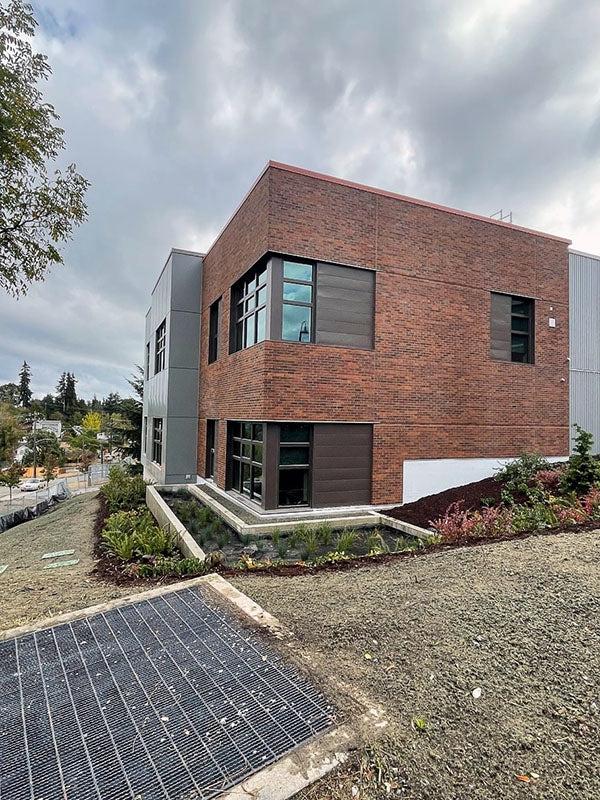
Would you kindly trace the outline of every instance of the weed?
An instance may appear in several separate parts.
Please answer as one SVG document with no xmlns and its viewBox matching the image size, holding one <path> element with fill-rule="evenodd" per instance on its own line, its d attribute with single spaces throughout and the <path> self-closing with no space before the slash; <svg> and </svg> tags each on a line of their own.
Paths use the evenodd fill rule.
<svg viewBox="0 0 600 800">
<path fill-rule="evenodd" d="M 428 722 L 426 718 L 421 716 L 414 716 L 411 721 L 411 725 L 416 732 L 422 733 L 426 732 L 428 728 Z"/>
</svg>

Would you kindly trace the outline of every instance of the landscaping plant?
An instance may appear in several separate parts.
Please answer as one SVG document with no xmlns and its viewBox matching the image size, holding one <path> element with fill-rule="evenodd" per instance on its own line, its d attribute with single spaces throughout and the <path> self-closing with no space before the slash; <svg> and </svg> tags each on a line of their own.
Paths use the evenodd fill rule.
<svg viewBox="0 0 600 800">
<path fill-rule="evenodd" d="M 503 500 L 510 502 L 520 495 L 528 496 L 537 473 L 542 470 L 547 471 L 551 465 L 542 455 L 523 453 L 516 459 L 508 463 L 496 472 L 495 478 L 504 484 Z"/>
<path fill-rule="evenodd" d="M 336 550 L 338 553 L 345 554 L 349 553 L 356 544 L 357 536 L 357 532 L 352 529 L 344 529 L 338 536 L 336 543 Z"/>
<path fill-rule="evenodd" d="M 563 492 L 574 492 L 578 495 L 586 493 L 591 487 L 600 482 L 600 461 L 592 455 L 593 436 L 575 423 L 576 432 L 574 454 L 570 456 L 567 466 L 562 475 L 561 488 Z"/>
<path fill-rule="evenodd" d="M 134 557 L 171 555 L 176 550 L 176 539 L 169 531 L 163 530 L 155 524 L 150 512 L 146 511 L 120 511 L 110 515 L 106 521 L 102 534 L 102 540 L 109 550 L 122 561 L 131 561 Z"/>
<path fill-rule="evenodd" d="M 112 466 L 109 471 L 109 480 L 101 487 L 100 492 L 106 501 L 108 509 L 111 514 L 121 510 L 134 510 L 144 505 L 147 484 L 141 476 L 129 477 L 121 466 Z"/>
</svg>

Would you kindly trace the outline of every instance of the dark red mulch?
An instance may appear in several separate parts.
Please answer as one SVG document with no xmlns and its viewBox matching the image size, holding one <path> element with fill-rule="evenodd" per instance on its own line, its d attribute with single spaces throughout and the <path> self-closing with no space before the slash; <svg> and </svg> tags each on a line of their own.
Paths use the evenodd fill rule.
<svg viewBox="0 0 600 800">
<path fill-rule="evenodd" d="M 482 498 L 489 498 L 499 502 L 503 484 L 492 476 L 482 480 L 458 487 L 452 488 L 439 493 L 427 496 L 415 501 L 384 512 L 386 514 L 397 519 L 425 528 L 429 528 L 431 522 L 444 515 L 450 505 L 458 501 L 464 501 L 464 509 L 480 508 Z"/>
</svg>

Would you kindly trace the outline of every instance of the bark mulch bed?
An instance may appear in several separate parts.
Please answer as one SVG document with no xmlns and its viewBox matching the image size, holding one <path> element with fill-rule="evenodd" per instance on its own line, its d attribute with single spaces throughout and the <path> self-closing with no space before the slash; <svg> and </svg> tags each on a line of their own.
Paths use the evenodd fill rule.
<svg viewBox="0 0 600 800">
<path fill-rule="evenodd" d="M 424 497 L 416 501 L 385 511 L 384 513 L 399 520 L 425 528 L 429 528 L 431 522 L 443 516 L 450 505 L 459 501 L 464 501 L 464 510 L 480 508 L 483 498 L 496 502 L 500 500 L 503 484 L 492 476 L 479 481 L 456 487 L 451 488 L 442 492 Z"/>
</svg>

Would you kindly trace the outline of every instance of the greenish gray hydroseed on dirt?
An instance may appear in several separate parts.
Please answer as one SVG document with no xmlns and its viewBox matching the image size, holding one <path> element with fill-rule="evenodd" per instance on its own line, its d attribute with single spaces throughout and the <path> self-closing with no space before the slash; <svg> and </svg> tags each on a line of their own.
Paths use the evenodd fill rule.
<svg viewBox="0 0 600 800">
<path fill-rule="evenodd" d="M 46 553 L 41 556 L 41 559 L 51 559 L 68 555 L 73 555 L 75 551 L 72 549 L 66 550 L 57 551 Z"/>
<path fill-rule="evenodd" d="M 0 534 L 0 563 L 9 563 L 9 568 L 0 579 L 0 628 L 7 629 L 68 611 L 83 608 L 118 597 L 134 593 L 136 589 L 130 586 L 119 586 L 99 581 L 90 574 L 95 565 L 93 550 L 93 533 L 98 501 L 96 493 L 89 493 L 63 502 L 54 510 L 34 520 L 19 525 Z M 41 556 L 46 552 L 74 549 L 79 557 L 79 564 L 67 568 L 54 570 L 50 573 L 42 568 Z"/>
<path fill-rule="evenodd" d="M 317 669 L 355 686 L 386 707 L 391 724 L 388 738 L 376 759 L 385 764 L 382 776 L 396 786 L 387 795 L 384 783 L 374 788 L 374 769 L 359 774 L 359 758 L 354 758 L 349 767 L 298 795 L 304 800 L 351 798 L 352 785 L 360 785 L 360 798 L 400 797 L 415 800 L 505 800 L 525 796 L 556 800 L 596 800 L 600 795 L 600 540 L 598 531 L 535 537 L 443 552 L 348 572 L 323 572 L 291 578 L 249 574 L 230 580 L 293 630 Z M 425 731 L 415 730 L 414 719 L 426 720 Z M 517 774 L 531 778 L 529 783 L 518 781 Z M 472 693 L 481 688 L 479 700 Z"/>
<path fill-rule="evenodd" d="M 79 559 L 73 559 L 60 562 L 54 562 L 44 565 L 43 569 L 47 570 L 52 569 L 65 567 L 77 565 L 79 563 Z"/>
</svg>

